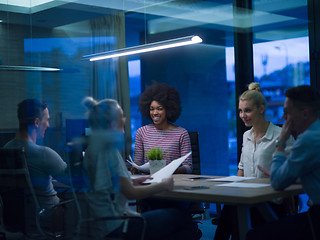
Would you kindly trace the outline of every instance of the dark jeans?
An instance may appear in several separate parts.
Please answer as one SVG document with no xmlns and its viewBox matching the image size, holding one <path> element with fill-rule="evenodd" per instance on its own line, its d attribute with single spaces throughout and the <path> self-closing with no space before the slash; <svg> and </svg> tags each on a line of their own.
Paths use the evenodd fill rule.
<svg viewBox="0 0 320 240">
<path fill-rule="evenodd" d="M 194 240 L 196 237 L 196 229 L 192 219 L 189 214 L 184 211 L 180 209 L 167 208 L 165 209 L 161 209 L 149 211 L 142 214 L 145 220 L 146 224 L 145 232 L 144 237 L 145 240 L 172 240 Z M 126 240 L 136 240 L 141 239 L 141 229 L 143 229 L 142 223 L 137 219 L 129 219 L 128 229 L 126 235 Z M 115 237 L 120 235 L 123 227 L 121 227 L 116 230 L 108 235 L 107 237 Z"/>
<path fill-rule="evenodd" d="M 247 240 L 270 240 L 268 239 L 277 240 L 289 239 L 292 240 L 313 240 L 320 239 L 320 205 L 315 207 L 311 207 L 308 212 L 306 212 L 292 216 L 281 219 L 278 221 L 271 222 L 253 229 L 247 233 Z"/>
<path fill-rule="evenodd" d="M 229 240 L 230 236 L 232 236 L 232 240 L 238 240 L 239 238 L 237 211 L 236 207 L 231 205 L 224 205 L 219 220 L 218 226 L 215 233 L 214 240 Z M 251 209 L 250 207 L 251 220 L 252 226 L 255 227 L 262 225 L 266 222 L 264 218 L 256 207 L 252 207 Z M 275 212 L 279 218 L 283 217 L 286 215 L 286 211 L 284 206 L 270 202 L 269 204 Z"/>
</svg>

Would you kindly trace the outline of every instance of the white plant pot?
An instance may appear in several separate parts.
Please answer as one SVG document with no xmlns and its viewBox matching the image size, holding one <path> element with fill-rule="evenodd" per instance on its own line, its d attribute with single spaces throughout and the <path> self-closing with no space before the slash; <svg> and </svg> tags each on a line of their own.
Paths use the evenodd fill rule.
<svg viewBox="0 0 320 240">
<path fill-rule="evenodd" d="M 151 175 L 163 168 L 166 164 L 166 160 L 149 160 L 150 166 L 150 173 Z"/>
</svg>

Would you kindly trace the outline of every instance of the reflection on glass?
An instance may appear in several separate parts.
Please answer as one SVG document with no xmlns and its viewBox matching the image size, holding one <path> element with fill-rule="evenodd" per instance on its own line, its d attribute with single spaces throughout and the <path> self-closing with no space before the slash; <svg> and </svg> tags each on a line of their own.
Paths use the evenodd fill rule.
<svg viewBox="0 0 320 240">
<path fill-rule="evenodd" d="M 305 84 L 310 85 L 309 46 L 308 36 L 297 38 L 254 44 L 253 48 L 254 56 L 254 73 L 255 81 L 259 82 L 262 88 L 263 93 L 267 100 L 268 106 L 266 114 L 266 118 L 276 124 L 280 124 L 283 123 L 282 115 L 283 113 L 283 103 L 285 99 L 284 93 L 287 88 L 294 86 Z"/>
</svg>

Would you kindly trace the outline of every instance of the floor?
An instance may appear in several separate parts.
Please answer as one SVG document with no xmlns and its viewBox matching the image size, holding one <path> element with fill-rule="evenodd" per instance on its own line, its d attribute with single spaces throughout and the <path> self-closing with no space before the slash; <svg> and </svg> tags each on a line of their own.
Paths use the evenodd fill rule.
<svg viewBox="0 0 320 240">
<path fill-rule="evenodd" d="M 200 223 L 198 225 L 200 230 L 201 230 L 203 235 L 202 236 L 201 240 L 213 240 L 215 232 L 217 226 L 212 224 L 212 217 L 208 218 L 210 219 L 202 220 L 200 220 Z"/>
</svg>

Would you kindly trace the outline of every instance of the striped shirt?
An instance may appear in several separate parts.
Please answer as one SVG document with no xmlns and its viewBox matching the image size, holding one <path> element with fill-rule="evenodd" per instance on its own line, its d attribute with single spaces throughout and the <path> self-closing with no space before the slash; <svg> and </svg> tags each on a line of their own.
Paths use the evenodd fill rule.
<svg viewBox="0 0 320 240">
<path fill-rule="evenodd" d="M 164 157 L 166 160 L 166 164 L 168 164 L 174 160 L 191 152 L 191 145 L 189 135 L 185 128 L 180 127 L 170 130 L 158 130 L 153 124 L 149 124 L 138 129 L 136 135 L 135 143 L 134 160 L 138 165 L 142 165 L 144 163 L 148 161 L 146 154 L 152 148 L 160 148 L 164 153 Z M 190 173 L 192 170 L 192 158 L 190 155 L 183 163 L 187 168 L 187 172 Z"/>
</svg>

